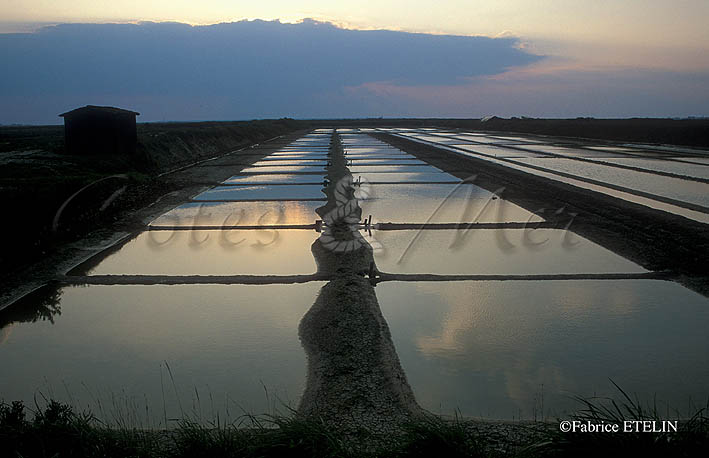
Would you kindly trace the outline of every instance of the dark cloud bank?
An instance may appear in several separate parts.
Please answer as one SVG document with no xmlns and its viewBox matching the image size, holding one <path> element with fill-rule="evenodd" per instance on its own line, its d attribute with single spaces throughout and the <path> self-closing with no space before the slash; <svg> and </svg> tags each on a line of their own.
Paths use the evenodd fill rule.
<svg viewBox="0 0 709 458">
<path fill-rule="evenodd" d="M 282 24 L 278 22 L 251 21 L 195 27 L 174 23 L 111 24 L 67 24 L 44 28 L 34 33 L 0 35 L 0 58 L 4 65 L 0 77 L 0 102 L 3 106 L 0 122 L 59 123 L 58 113 L 84 104 L 114 104 L 142 112 L 141 120 L 247 119 L 261 117 L 314 117 L 380 115 L 369 112 L 361 100 L 349 100 L 347 88 L 373 82 L 385 82 L 399 86 L 447 86 L 464 84 L 472 77 L 497 74 L 510 67 L 527 65 L 542 59 L 517 48 L 515 38 L 445 36 L 388 31 L 358 31 L 341 29 L 329 24 L 307 20 L 299 24 Z"/>
</svg>

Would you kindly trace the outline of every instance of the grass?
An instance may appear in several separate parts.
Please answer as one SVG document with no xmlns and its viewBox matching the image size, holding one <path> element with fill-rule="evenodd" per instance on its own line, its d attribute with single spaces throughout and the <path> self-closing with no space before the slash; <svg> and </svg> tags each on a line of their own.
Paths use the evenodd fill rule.
<svg viewBox="0 0 709 458">
<path fill-rule="evenodd" d="M 160 456 L 161 451 L 157 441 L 144 432 L 138 431 L 117 430 L 100 427 L 91 414 L 85 413 L 76 414 L 69 406 L 50 400 L 43 409 L 36 410 L 32 419 L 27 419 L 25 406 L 19 402 L 0 405 L 0 457 L 120 457 L 143 456 Z"/>
<path fill-rule="evenodd" d="M 202 457 L 217 458 L 246 457 L 391 457 L 426 456 L 475 457 L 504 456 L 488 449 L 484 439 L 471 434 L 462 420 L 446 421 L 436 417 L 429 417 L 404 425 L 402 435 L 382 437 L 366 431 L 345 434 L 318 419 L 301 417 L 293 410 L 289 416 L 271 415 L 257 416 L 247 415 L 233 423 L 225 424 L 215 423 L 206 425 L 190 420 L 182 420 L 176 429 L 171 431 L 149 431 L 136 429 L 107 427 L 88 412 L 77 413 L 70 406 L 49 400 L 43 408 L 29 409 L 20 402 L 0 405 L 0 457 L 137 457 L 160 458 Z M 34 418 L 28 419 L 28 411 Z"/>
<path fill-rule="evenodd" d="M 677 412 L 671 415 L 669 407 L 663 414 L 658 409 L 656 401 L 650 406 L 645 406 L 637 399 L 633 399 L 618 385 L 611 381 L 620 394 L 620 399 L 606 398 L 575 398 L 583 407 L 568 420 L 576 420 L 584 424 L 617 424 L 622 429 L 626 421 L 656 422 L 658 429 L 662 429 L 663 420 L 677 420 L 677 431 L 600 433 L 577 432 L 565 433 L 556 428 L 548 431 L 544 440 L 526 448 L 524 456 L 559 457 L 625 456 L 662 457 L 694 457 L 705 456 L 709 447 L 709 405 L 695 410 L 689 417 L 683 417 Z"/>
<path fill-rule="evenodd" d="M 561 433 L 557 423 L 535 423 L 531 425 L 512 425 L 522 436 L 510 434 L 508 426 L 464 420 L 458 414 L 450 420 L 431 415 L 416 419 L 402 426 L 396 435 L 378 435 L 370 431 L 345 432 L 316 418 L 304 418 L 291 409 L 287 415 L 245 415 L 230 423 L 204 423 L 184 418 L 174 430 L 148 430 L 125 427 L 108 427 L 89 412 L 76 412 L 69 406 L 50 400 L 30 410 L 20 402 L 0 405 L 0 457 L 125 457 L 168 458 L 199 457 L 221 458 L 244 457 L 379 457 L 389 458 L 441 456 L 450 457 L 579 457 L 602 456 L 687 457 L 704 456 L 709 447 L 709 420 L 706 407 L 698 409 L 689 417 L 678 421 L 678 432 L 635 433 Z M 655 405 L 646 407 L 619 388 L 619 399 L 601 398 L 577 398 L 582 408 L 568 419 L 597 424 L 602 422 L 622 424 L 625 420 L 656 421 L 669 420 L 668 414 L 661 414 Z"/>
<path fill-rule="evenodd" d="M 493 447 L 493 443 L 489 437 L 471 431 L 466 422 L 456 415 L 451 422 L 435 416 L 428 416 L 417 420 L 405 425 L 402 436 L 396 442 L 392 452 L 392 456 L 409 457 L 425 457 L 434 456 L 457 457 L 473 457 L 477 458 L 501 456 L 507 456 Z"/>
<path fill-rule="evenodd" d="M 321 421 L 303 418 L 296 415 L 286 417 L 269 415 L 262 417 L 249 416 L 243 421 L 236 424 L 203 426 L 186 420 L 180 424 L 175 436 L 175 456 L 180 457 L 261 457 L 306 457 L 317 456 L 327 457 L 354 456 L 347 440 Z"/>
</svg>

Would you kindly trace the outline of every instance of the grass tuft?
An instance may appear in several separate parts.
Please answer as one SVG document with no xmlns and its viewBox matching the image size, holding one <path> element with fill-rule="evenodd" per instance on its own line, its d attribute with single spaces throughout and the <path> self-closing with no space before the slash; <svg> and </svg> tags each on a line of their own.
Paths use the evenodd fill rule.
<svg viewBox="0 0 709 458">
<path fill-rule="evenodd" d="M 448 421 L 436 416 L 429 415 L 411 422 L 404 426 L 404 431 L 396 449 L 390 452 L 392 456 L 421 457 L 439 456 L 452 457 L 473 457 L 478 458 L 499 456 L 482 437 L 471 432 L 457 412 L 453 420 Z"/>
<path fill-rule="evenodd" d="M 571 416 L 570 421 L 579 421 L 584 424 L 618 424 L 621 432 L 562 432 L 557 428 L 548 430 L 546 439 L 526 449 L 525 456 L 559 457 L 624 456 L 663 457 L 691 457 L 706 456 L 706 452 L 709 448 L 709 420 L 707 406 L 698 410 L 688 418 L 683 419 L 676 412 L 677 432 L 670 430 L 655 432 L 622 432 L 626 421 L 655 422 L 658 430 L 662 429 L 663 421 L 672 420 L 667 413 L 663 415 L 658 410 L 656 403 L 651 406 L 645 406 L 637 399 L 631 398 L 619 385 L 611 381 L 620 394 L 620 399 L 606 398 L 590 398 L 574 397 L 583 406 L 577 413 Z"/>
<path fill-rule="evenodd" d="M 217 421 L 206 424 L 198 419 L 182 419 L 175 430 L 155 430 L 131 428 L 122 423 L 109 427 L 89 412 L 76 413 L 70 406 L 51 400 L 33 410 L 26 408 L 22 402 L 0 403 L 0 457 L 88 457 L 125 458 L 132 457 L 159 458 L 306 457 L 376 457 L 389 458 L 434 456 L 488 458 L 513 456 L 524 457 L 579 457 L 602 456 L 687 457 L 704 456 L 709 448 L 709 418 L 706 407 L 678 422 L 678 432 L 630 433 L 563 433 L 552 423 L 536 423 L 532 426 L 482 423 L 465 420 L 457 413 L 451 420 L 431 415 L 419 417 L 399 427 L 399 433 L 388 435 L 333 426 L 318 418 L 304 417 L 291 408 L 286 415 L 276 414 L 258 416 L 247 414 L 230 423 Z M 569 419 L 582 422 L 623 424 L 626 420 L 659 422 L 669 419 L 654 406 L 644 406 L 617 386 L 618 398 L 576 398 L 583 407 Z M 532 434 L 522 435 L 522 442 L 511 431 L 520 432 L 520 428 L 534 430 Z"/>
<path fill-rule="evenodd" d="M 26 409 L 22 402 L 14 402 L 10 404 L 0 404 L 0 457 L 97 457 L 160 457 L 164 450 L 158 442 L 157 437 L 138 430 L 115 430 L 102 427 L 90 413 L 76 414 L 70 406 L 51 400 L 44 407 L 36 409 L 32 420 L 27 420 Z"/>
<path fill-rule="evenodd" d="M 246 415 L 237 423 L 226 425 L 217 424 L 205 426 L 193 421 L 182 421 L 177 431 L 175 456 L 182 457 L 194 456 L 223 458 L 240 457 L 345 457 L 352 456 L 343 437 L 330 427 L 318 420 L 304 418 L 293 412 L 291 416 L 266 415 L 262 416 Z"/>
</svg>

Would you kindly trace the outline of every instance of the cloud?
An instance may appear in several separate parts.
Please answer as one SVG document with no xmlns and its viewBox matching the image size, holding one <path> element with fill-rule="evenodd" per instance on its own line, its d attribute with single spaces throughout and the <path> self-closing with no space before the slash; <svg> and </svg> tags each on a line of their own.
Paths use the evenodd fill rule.
<svg viewBox="0 0 709 458">
<path fill-rule="evenodd" d="M 346 89 L 375 83 L 404 88 L 427 86 L 455 87 L 469 84 L 471 78 L 500 74 L 511 68 L 528 65 L 544 59 L 519 48 L 519 40 L 510 36 L 496 38 L 422 34 L 381 30 L 362 31 L 342 29 L 330 23 L 308 20 L 295 24 L 254 20 L 203 26 L 174 23 L 105 24 L 65 24 L 43 28 L 36 33 L 0 34 L 0 56 L 5 70 L 0 75 L 0 100 L 5 108 L 0 116 L 0 122 L 58 122 L 57 113 L 85 104 L 115 104 L 142 112 L 141 120 L 236 119 L 279 116 L 313 117 L 333 113 L 348 117 L 348 106 L 331 107 L 330 95 L 351 93 Z"/>
<path fill-rule="evenodd" d="M 664 117 L 707 116 L 709 103 L 709 72 L 687 72 L 610 67 L 600 68 L 576 68 L 564 65 L 541 65 L 514 69 L 495 75 L 487 75 L 471 78 L 467 85 L 449 86 L 402 86 L 386 83 L 368 83 L 347 89 L 347 96 L 342 98 L 350 101 L 350 107 L 357 113 L 378 112 L 385 116 L 421 116 L 422 111 L 431 117 L 480 117 L 487 114 L 503 116 L 523 116 L 559 118 L 585 116 L 613 118 L 638 117 Z"/>
<path fill-rule="evenodd" d="M 394 116 L 420 117 L 477 117 L 488 114 L 504 116 L 568 117 L 585 116 L 605 117 L 706 115 L 709 104 L 709 73 L 705 70 L 640 69 L 627 65 L 601 66 L 566 58 L 542 57 L 529 51 L 525 42 L 507 33 L 495 38 L 435 35 L 382 30 L 351 30 L 311 19 L 295 24 L 259 20 L 203 26 L 174 23 L 103 24 L 65 24 L 43 28 L 34 33 L 0 34 L 0 58 L 4 65 L 0 77 L 0 123 L 61 123 L 57 114 L 85 104 L 112 105 L 140 111 L 139 121 L 244 119 L 289 117 L 304 118 Z"/>
</svg>

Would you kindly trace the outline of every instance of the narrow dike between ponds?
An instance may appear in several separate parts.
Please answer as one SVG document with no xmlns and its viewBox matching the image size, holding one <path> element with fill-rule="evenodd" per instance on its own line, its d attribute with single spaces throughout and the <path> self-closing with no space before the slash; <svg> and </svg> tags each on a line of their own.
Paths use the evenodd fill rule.
<svg viewBox="0 0 709 458">
<path fill-rule="evenodd" d="M 329 182 L 324 191 L 328 199 L 327 204 L 316 210 L 323 220 L 322 234 L 311 247 L 319 273 L 331 279 L 321 290 L 313 305 L 300 322 L 299 335 L 308 359 L 306 387 L 298 409 L 299 414 L 319 419 L 331 426 L 347 433 L 354 434 L 363 430 L 376 434 L 391 434 L 413 418 L 425 414 L 416 401 L 397 356 L 388 326 L 380 310 L 373 284 L 366 277 L 376 271 L 372 248 L 360 233 L 361 210 L 356 199 L 357 188 L 347 167 L 343 147 L 336 130 L 332 136 L 329 153 L 328 178 Z"/>
</svg>

